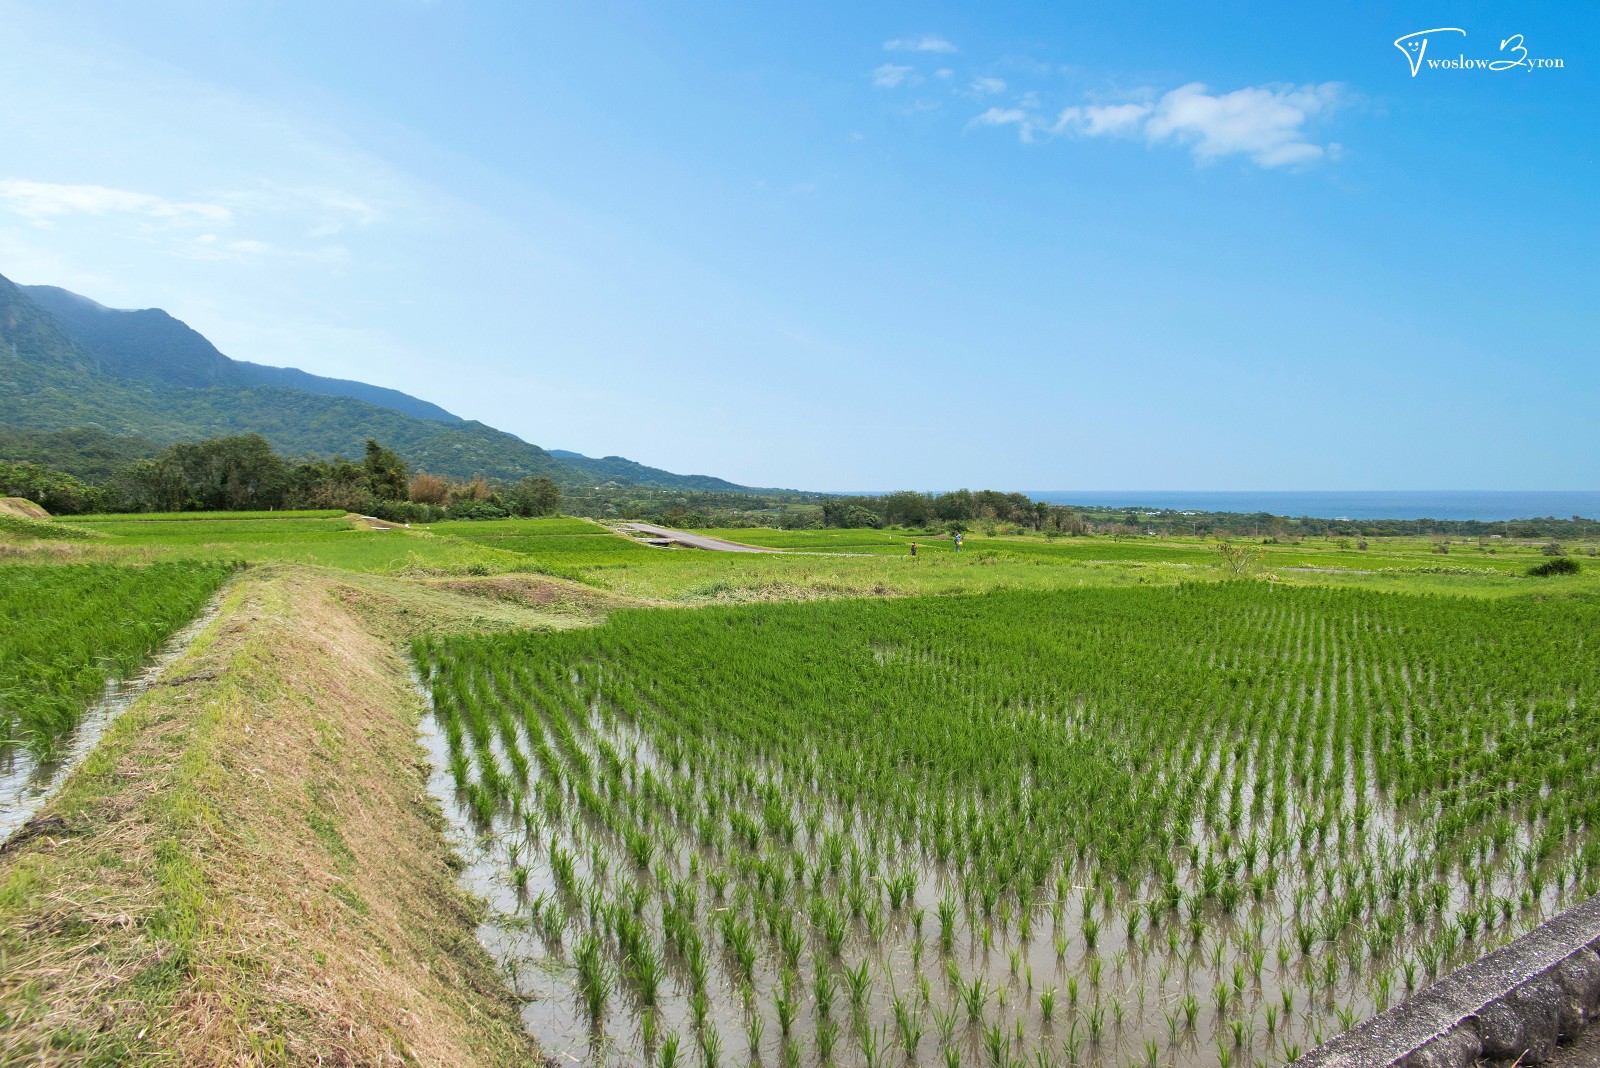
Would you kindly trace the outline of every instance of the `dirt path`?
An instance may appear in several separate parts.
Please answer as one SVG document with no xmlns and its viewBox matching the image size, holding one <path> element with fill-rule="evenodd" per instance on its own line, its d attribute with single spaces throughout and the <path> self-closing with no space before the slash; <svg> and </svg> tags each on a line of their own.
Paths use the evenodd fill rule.
<svg viewBox="0 0 1600 1068">
<path fill-rule="evenodd" d="M 711 551 L 746 553 L 777 553 L 781 550 L 737 543 L 717 538 L 703 536 L 644 523 L 619 523 L 620 529 L 634 531 L 658 539 L 689 547 Z"/>
<path fill-rule="evenodd" d="M 428 795 L 416 729 L 422 706 L 395 643 L 377 636 L 314 569 L 276 566 L 248 570 L 230 589 L 218 618 L 113 725 L 59 794 L 0 854 L 0 1064 L 321 1065 L 414 1065 L 501 1068 L 538 1063 L 512 1002 L 475 933 L 475 908 L 457 887 L 439 811 Z"/>
</svg>

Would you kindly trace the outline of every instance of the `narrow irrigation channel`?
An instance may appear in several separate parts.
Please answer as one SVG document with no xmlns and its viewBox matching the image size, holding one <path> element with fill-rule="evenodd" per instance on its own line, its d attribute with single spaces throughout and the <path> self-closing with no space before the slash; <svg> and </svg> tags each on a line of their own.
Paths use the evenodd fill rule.
<svg viewBox="0 0 1600 1068">
<path fill-rule="evenodd" d="M 0 850 L 59 790 L 68 777 L 94 749 L 110 725 L 157 681 L 166 668 L 184 653 L 197 636 L 218 617 L 224 593 L 219 590 L 191 622 L 168 638 L 142 670 L 126 678 L 109 680 L 103 696 L 87 710 L 78 725 L 62 741 L 52 758 L 42 760 L 30 751 L 17 747 L 0 752 Z"/>
</svg>

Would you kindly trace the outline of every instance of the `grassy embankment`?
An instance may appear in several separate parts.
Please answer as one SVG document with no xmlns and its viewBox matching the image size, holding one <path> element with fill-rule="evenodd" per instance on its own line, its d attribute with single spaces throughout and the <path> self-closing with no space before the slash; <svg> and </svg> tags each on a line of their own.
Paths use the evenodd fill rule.
<svg viewBox="0 0 1600 1068">
<path fill-rule="evenodd" d="M 415 729 L 423 710 L 400 652 L 406 639 L 423 632 L 564 627 L 593 620 L 608 605 L 605 596 L 530 574 L 414 580 L 316 567 L 276 565 L 247 570 L 228 590 L 220 617 L 111 730 L 58 796 L 0 854 L 0 1064 L 525 1064 L 534 1055 L 503 984 L 475 937 L 475 905 L 458 891 L 436 804 L 428 796 Z M 127 563 L 211 557 L 216 547 L 150 540 L 142 548 L 110 555 Z M 50 582 L 85 570 L 58 566 L 49 544 L 12 540 L 35 582 Z M 108 568 L 92 570 L 132 584 L 157 577 L 145 567 Z M 346 561 L 371 561 L 359 548 Z"/>
<path fill-rule="evenodd" d="M 436 810 L 426 793 L 415 733 L 421 707 L 400 657 L 344 603 L 362 594 L 300 569 L 267 568 L 236 580 L 218 621 L 113 728 L 59 796 L 0 860 L 0 926 L 6 967 L 0 985 L 0 1064 L 526 1063 L 530 1051 L 497 976 L 474 936 L 474 908 L 456 889 Z M 419 605 L 439 609 L 441 595 L 427 595 Z"/>
</svg>

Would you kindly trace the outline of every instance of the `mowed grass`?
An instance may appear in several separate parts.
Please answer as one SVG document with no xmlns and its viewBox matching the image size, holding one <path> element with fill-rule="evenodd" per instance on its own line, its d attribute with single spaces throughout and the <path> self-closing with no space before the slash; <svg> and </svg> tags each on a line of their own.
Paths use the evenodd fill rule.
<svg viewBox="0 0 1600 1068">
<path fill-rule="evenodd" d="M 1502 602 L 1225 582 L 1160 589 L 1101 589 L 617 613 L 591 630 L 418 643 L 464 815 L 489 837 L 518 954 L 567 963 L 528 974 L 553 987 L 539 1017 L 568 1054 L 583 1057 L 593 1025 L 628 1063 L 655 1063 L 668 1044 L 690 1064 L 719 1055 L 778 1063 L 794 1042 L 844 1063 L 1220 1063 L 1281 1063 L 1600 888 L 1600 698 L 1600 603 Z"/>
<path fill-rule="evenodd" d="M 109 680 L 130 677 L 172 633 L 190 621 L 234 569 L 229 564 L 162 563 L 141 567 L 101 564 L 0 567 L 0 752 L 17 744 L 48 755 L 63 735 L 77 725 L 89 703 L 101 696 Z"/>
</svg>

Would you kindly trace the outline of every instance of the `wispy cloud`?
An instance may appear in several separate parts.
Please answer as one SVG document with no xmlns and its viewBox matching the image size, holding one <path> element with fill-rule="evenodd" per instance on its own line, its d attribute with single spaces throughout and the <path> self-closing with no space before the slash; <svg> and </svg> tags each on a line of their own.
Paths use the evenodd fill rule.
<svg viewBox="0 0 1600 1068">
<path fill-rule="evenodd" d="M 995 77 L 978 77 L 971 84 L 971 90 L 980 95 L 990 95 L 1003 92 L 1007 83 L 1002 79 Z"/>
<path fill-rule="evenodd" d="M 1150 115 L 1154 108 L 1151 104 L 1133 103 L 1111 105 L 1093 105 L 1066 108 L 1060 113 L 1054 128 L 1055 132 L 1070 130 L 1092 136 L 1136 132 L 1140 122 Z"/>
<path fill-rule="evenodd" d="M 37 223 L 47 223 L 57 217 L 76 215 L 129 215 L 173 225 L 196 224 L 212 225 L 231 221 L 233 212 L 220 204 L 178 201 L 151 194 L 88 184 L 59 184 L 4 178 L 0 183 L 0 203 L 12 212 Z"/>
<path fill-rule="evenodd" d="M 1031 143 L 1035 126 L 1027 111 L 1019 108 L 1009 108 L 991 107 L 970 121 L 968 126 L 999 126 L 1014 125 L 1018 127 L 1019 137 L 1024 141 Z"/>
<path fill-rule="evenodd" d="M 955 45 L 939 35 L 925 34 L 886 41 L 883 47 L 890 51 L 906 51 L 940 53 L 954 53 L 958 51 Z"/>
<path fill-rule="evenodd" d="M 887 63 L 875 68 L 872 72 L 873 84 L 880 88 L 895 88 L 908 81 L 912 76 L 912 67 Z"/>
<path fill-rule="evenodd" d="M 1192 83 L 1162 94 L 1145 93 L 1146 99 L 1107 104 L 1089 104 L 1066 107 L 1052 121 L 1040 115 L 1030 102 L 1015 108 L 991 108 L 973 119 L 969 126 L 1016 126 L 1021 141 L 1032 142 L 1040 136 L 1122 137 L 1137 138 L 1152 144 L 1186 145 L 1199 163 L 1210 163 L 1227 156 L 1242 155 L 1264 168 L 1301 166 L 1316 162 L 1338 149 L 1336 144 L 1317 144 L 1305 129 L 1311 120 L 1335 110 L 1348 98 L 1343 85 L 1329 82 L 1318 85 L 1251 87 L 1214 95 L 1202 83 Z"/>
</svg>

